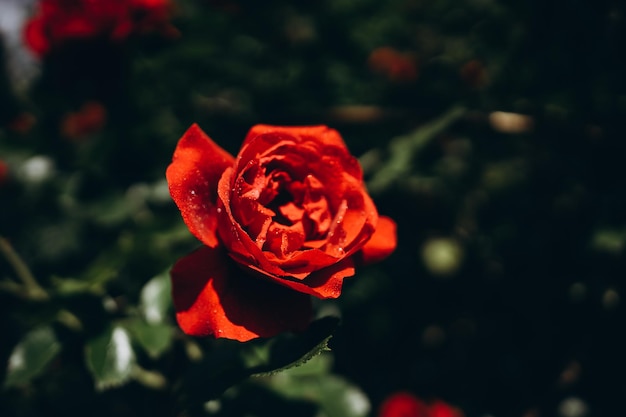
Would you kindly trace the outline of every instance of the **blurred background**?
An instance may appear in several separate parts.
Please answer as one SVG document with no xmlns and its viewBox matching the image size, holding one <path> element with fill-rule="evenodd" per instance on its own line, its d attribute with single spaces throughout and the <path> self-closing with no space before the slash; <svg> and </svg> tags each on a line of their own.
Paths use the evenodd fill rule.
<svg viewBox="0 0 626 417">
<path fill-rule="evenodd" d="M 338 416 L 376 416 L 382 401 L 394 392 L 407 391 L 427 401 L 442 399 L 467 417 L 616 416 L 626 413 L 624 290 L 626 223 L 625 121 L 626 115 L 626 7 L 621 1 L 343 0 L 330 1 L 172 0 L 154 19 L 150 7 L 133 12 L 133 30 L 120 37 L 105 32 L 62 35 L 43 47 L 34 35 L 25 42 L 25 26 L 38 12 L 37 1 L 0 0 L 0 284 L 0 416 L 270 415 Z M 272 376 L 233 380 L 233 386 L 211 387 L 218 374 L 185 376 L 195 361 L 235 347 L 231 344 L 187 338 L 176 328 L 170 304 L 167 270 L 178 258 L 200 245 L 187 230 L 169 196 L 164 174 L 179 136 L 195 121 L 223 148 L 235 154 L 249 128 L 256 123 L 288 125 L 326 124 L 338 130 L 362 164 L 369 188 L 380 211 L 398 222 L 399 242 L 396 252 L 383 263 L 362 268 L 345 285 L 341 299 L 316 302 L 317 314 L 341 316 L 327 352 L 301 368 Z M 192 412 L 180 407 L 184 396 L 197 395 L 203 406 Z M 213 392 L 209 396 L 180 390 L 182 381 Z"/>
</svg>

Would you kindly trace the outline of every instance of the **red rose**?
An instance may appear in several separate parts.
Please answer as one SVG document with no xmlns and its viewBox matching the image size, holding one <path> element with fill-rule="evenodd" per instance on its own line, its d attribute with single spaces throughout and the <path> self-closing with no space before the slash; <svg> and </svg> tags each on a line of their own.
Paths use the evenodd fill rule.
<svg viewBox="0 0 626 417">
<path fill-rule="evenodd" d="M 84 139 L 90 135 L 101 131 L 106 123 L 107 115 L 107 110 L 103 105 L 96 101 L 88 101 L 76 112 L 72 112 L 65 115 L 62 119 L 60 129 L 63 136 L 71 140 L 79 141 Z"/>
<path fill-rule="evenodd" d="M 370 262 L 382 259 L 392 252 L 396 245 L 395 223 L 387 217 L 379 217 L 375 206 L 366 191 L 357 159 L 351 155 L 338 132 L 325 126 L 301 127 L 281 127 L 258 125 L 250 130 L 236 158 L 221 148 L 194 123 L 180 140 L 166 174 L 172 196 L 190 230 L 205 246 L 177 262 L 171 271 L 174 303 L 178 323 L 187 334 L 198 336 L 211 335 L 244 341 L 259 337 L 270 337 L 284 331 L 305 329 L 311 317 L 311 295 L 321 298 L 337 298 L 340 294 L 344 278 L 354 275 L 355 262 Z"/>
<path fill-rule="evenodd" d="M 410 54 L 406 53 L 402 53 L 390 47 L 379 47 L 370 52 L 368 59 L 369 68 L 374 72 L 384 75 L 390 80 L 396 82 L 411 82 L 416 80 L 418 76 L 418 69 L 415 58 Z"/>
<path fill-rule="evenodd" d="M 4 161 L 0 160 L 0 186 L 7 182 L 9 174 L 9 169 L 8 165 Z"/>
<path fill-rule="evenodd" d="M 148 29 L 159 29 L 167 33 L 171 31 L 171 27 L 169 23 L 170 5 L 169 0 L 40 0 L 38 6 L 38 13 L 25 25 L 25 40 L 30 49 L 38 55 L 43 56 L 53 48 L 61 45 L 68 40 L 101 37 L 113 40 L 122 40 L 128 37 L 132 32 L 142 32 Z"/>
<path fill-rule="evenodd" d="M 464 413 L 459 409 L 448 404 L 442 400 L 436 399 L 429 403 L 425 402 L 411 393 L 401 391 L 390 395 L 385 399 L 381 405 L 378 413 L 378 417 L 464 417 Z"/>
<path fill-rule="evenodd" d="M 378 413 L 378 417 L 429 417 L 428 406 L 420 399 L 408 392 L 396 392 L 385 399 L 381 405 Z"/>
<path fill-rule="evenodd" d="M 430 405 L 430 410 L 429 417 L 464 417 L 464 413 L 459 409 L 448 404 L 441 400 L 434 400 Z"/>
</svg>

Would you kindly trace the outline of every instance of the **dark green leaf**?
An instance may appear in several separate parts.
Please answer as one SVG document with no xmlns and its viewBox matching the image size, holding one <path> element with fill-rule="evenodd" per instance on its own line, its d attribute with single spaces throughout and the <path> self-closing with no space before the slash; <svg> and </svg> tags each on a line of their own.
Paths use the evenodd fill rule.
<svg viewBox="0 0 626 417">
<path fill-rule="evenodd" d="M 86 359 L 87 365 L 93 376 L 95 381 L 96 388 L 102 390 L 121 385 L 129 380 L 131 376 L 133 366 L 135 365 L 135 354 L 133 350 L 128 332 L 122 326 L 114 325 L 99 336 L 89 341 L 86 346 Z"/>
<path fill-rule="evenodd" d="M 265 345 L 258 345 L 251 343 L 248 351 L 241 352 L 246 364 L 250 369 L 256 370 L 252 375 L 262 375 L 271 374 L 303 365 L 311 359 L 321 353 L 329 350 L 328 343 L 339 321 L 337 317 L 326 317 L 313 323 L 304 335 L 285 335 L 269 340 Z"/>
<path fill-rule="evenodd" d="M 142 314 L 146 321 L 151 324 L 160 324 L 165 321 L 171 308 L 172 302 L 169 269 L 156 276 L 147 282 L 141 290 L 139 307 Z"/>
<path fill-rule="evenodd" d="M 151 358 L 157 358 L 170 348 L 173 338 L 174 332 L 172 327 L 168 324 L 148 324 L 139 318 L 127 321 L 125 325 L 128 329 L 134 341 L 136 341 L 148 354 Z"/>
<path fill-rule="evenodd" d="M 102 295 L 107 284 L 118 276 L 119 271 L 118 266 L 123 261 L 117 250 L 110 250 L 100 254 L 78 277 L 74 278 L 58 277 L 56 276 L 51 279 L 56 293 L 60 295 L 69 296 L 86 293 Z"/>
<path fill-rule="evenodd" d="M 340 319 L 334 317 L 325 317 L 312 323 L 307 331 L 297 334 L 285 333 L 270 339 L 259 339 L 244 343 L 228 340 L 216 340 L 215 349 L 200 363 L 194 365 L 187 377 L 183 388 L 185 399 L 190 407 L 196 407 L 211 399 L 216 398 L 226 389 L 250 376 L 257 375 L 268 375 L 303 364 L 320 353 L 328 350 L 328 342 L 337 326 Z"/>
<path fill-rule="evenodd" d="M 57 339 L 55 334 L 51 327 L 50 326 L 40 327 L 28 333 L 14 349 L 9 359 L 7 370 L 7 376 L 5 382 L 5 387 L 16 386 L 25 384 L 42 373 L 47 365 L 54 359 L 61 349 L 61 345 Z"/>
</svg>

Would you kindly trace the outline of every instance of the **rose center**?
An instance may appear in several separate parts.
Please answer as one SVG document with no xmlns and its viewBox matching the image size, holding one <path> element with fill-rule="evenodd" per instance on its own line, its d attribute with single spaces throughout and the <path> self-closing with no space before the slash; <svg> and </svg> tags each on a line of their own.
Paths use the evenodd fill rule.
<svg viewBox="0 0 626 417">
<path fill-rule="evenodd" d="M 327 236 L 330 228 L 332 216 L 328 202 L 324 193 L 323 185 L 312 173 L 299 178 L 290 170 L 283 167 L 263 166 L 255 163 L 240 176 L 237 189 L 240 190 L 241 204 L 239 209 L 241 225 L 262 250 L 272 252 L 280 258 L 285 258 L 295 251 L 320 247 Z"/>
</svg>

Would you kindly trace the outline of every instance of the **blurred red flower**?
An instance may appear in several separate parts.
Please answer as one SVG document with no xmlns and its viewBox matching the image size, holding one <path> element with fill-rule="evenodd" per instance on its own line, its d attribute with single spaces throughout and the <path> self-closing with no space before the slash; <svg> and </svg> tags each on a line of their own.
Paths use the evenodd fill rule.
<svg viewBox="0 0 626 417">
<path fill-rule="evenodd" d="M 36 122 L 36 118 L 33 114 L 26 112 L 18 114 L 15 118 L 11 120 L 7 127 L 12 131 L 20 134 L 24 135 L 30 132 Z"/>
<path fill-rule="evenodd" d="M 429 417 L 427 404 L 412 394 L 407 392 L 397 392 L 387 397 L 380 406 L 378 417 Z"/>
<path fill-rule="evenodd" d="M 236 158 L 221 148 L 194 123 L 181 138 L 166 173 L 171 195 L 189 229 L 205 246 L 178 261 L 171 271 L 174 304 L 179 325 L 188 334 L 198 336 L 208 335 L 245 341 L 258 337 L 270 337 L 284 331 L 304 330 L 312 316 L 311 295 L 320 298 L 335 298 L 340 295 L 344 278 L 354 275 L 356 263 L 367 263 L 381 260 L 392 252 L 396 245 L 396 224 L 390 219 L 379 215 L 365 188 L 359 163 L 349 152 L 338 132 L 325 126 L 298 127 L 254 126 L 248 134 Z"/>
<path fill-rule="evenodd" d="M 2 185 L 6 183 L 8 179 L 9 173 L 9 168 L 7 163 L 1 160 L 0 161 L 0 185 Z"/>
<path fill-rule="evenodd" d="M 68 113 L 63 119 L 61 123 L 61 135 L 72 140 L 81 140 L 92 134 L 102 130 L 106 122 L 107 116 L 107 110 L 103 105 L 95 101 L 88 101 L 76 112 Z"/>
<path fill-rule="evenodd" d="M 39 0 L 37 11 L 36 15 L 27 22 L 24 35 L 26 43 L 35 54 L 42 56 L 68 41 L 72 40 L 90 38 L 107 38 L 114 41 L 119 41 L 125 39 L 133 33 L 140 33 L 148 31 L 159 31 L 168 35 L 173 34 L 175 30 L 169 21 L 171 12 L 171 4 L 169 0 Z"/>
<path fill-rule="evenodd" d="M 368 65 L 371 70 L 382 75 L 386 76 L 389 80 L 399 82 L 408 82 L 416 80 L 418 75 L 418 70 L 415 58 L 410 54 L 402 53 L 391 47 L 380 47 L 372 50 L 368 58 Z"/>
<path fill-rule="evenodd" d="M 487 70 L 484 64 L 480 60 L 474 59 L 465 63 L 459 70 L 459 74 L 464 83 L 469 87 L 473 89 L 479 89 L 483 88 L 489 84 L 489 75 Z"/>
<path fill-rule="evenodd" d="M 448 404 L 440 400 L 435 400 L 428 403 L 409 392 L 404 392 L 400 391 L 390 395 L 384 400 L 379 409 L 378 417 L 464 417 L 464 413 L 459 409 Z"/>
<path fill-rule="evenodd" d="M 448 404 L 441 400 L 435 400 L 429 404 L 429 417 L 464 417 L 464 413 L 459 409 Z"/>
</svg>

